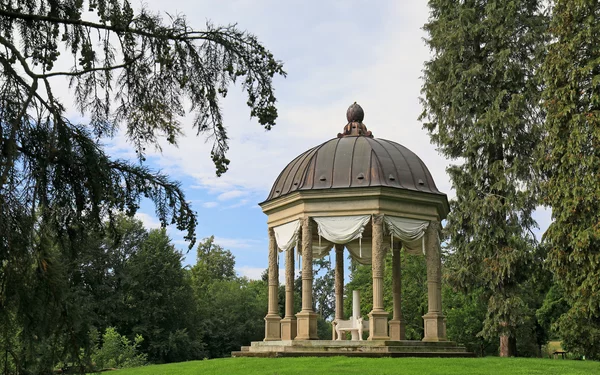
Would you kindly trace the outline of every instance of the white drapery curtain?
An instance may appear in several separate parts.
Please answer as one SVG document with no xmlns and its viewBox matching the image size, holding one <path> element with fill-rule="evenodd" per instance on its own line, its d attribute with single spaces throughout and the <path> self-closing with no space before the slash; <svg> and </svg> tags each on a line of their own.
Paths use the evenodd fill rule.
<svg viewBox="0 0 600 375">
<path fill-rule="evenodd" d="M 313 220 L 317 223 L 318 229 L 319 241 L 322 242 L 322 237 L 335 244 L 341 244 L 345 245 L 354 240 L 358 240 L 358 258 L 362 258 L 362 248 L 361 244 L 362 240 L 362 234 L 365 227 L 371 219 L 371 215 L 360 215 L 356 216 L 319 217 L 314 217 Z"/>
<path fill-rule="evenodd" d="M 277 245 L 280 252 L 286 251 L 296 246 L 301 225 L 300 220 L 298 219 L 293 221 L 273 228 Z"/>
<path fill-rule="evenodd" d="M 356 240 L 346 243 L 345 246 L 348 251 L 354 260 L 361 264 L 371 264 L 372 260 L 372 244 L 370 239 L 368 240 Z"/>
<path fill-rule="evenodd" d="M 301 227 L 301 223 L 299 219 L 273 228 L 276 242 L 279 252 L 283 252 L 288 251 L 296 247 L 297 265 L 299 271 L 301 268 L 301 262 L 300 258 L 302 252 L 299 243 L 299 235 Z M 329 254 L 334 245 L 332 242 L 323 239 L 318 243 L 313 243 L 312 247 L 314 259 L 319 259 Z"/>
<path fill-rule="evenodd" d="M 351 241 L 362 237 L 362 234 L 367 223 L 368 223 L 372 215 L 362 215 L 358 216 L 348 216 L 326 217 L 312 217 L 317 224 L 319 237 L 320 236 L 335 244 L 345 244 Z"/>
<path fill-rule="evenodd" d="M 321 244 L 313 242 L 312 246 L 313 252 L 313 259 L 320 259 L 324 257 L 329 254 L 332 249 L 334 245 L 332 242 L 322 239 Z"/>
<path fill-rule="evenodd" d="M 371 219 L 371 215 L 360 215 L 356 216 L 312 217 L 318 228 L 319 242 L 313 240 L 313 258 L 318 259 L 323 257 L 329 253 L 335 244 L 344 244 L 353 258 L 362 264 L 370 264 L 372 257 L 372 246 L 371 239 L 362 240 L 362 232 Z M 401 241 L 406 251 L 411 254 L 425 253 L 424 235 L 429 225 L 428 221 L 384 215 L 386 234 L 383 244 L 384 250 L 391 248 L 396 240 Z M 301 223 L 299 219 L 274 228 L 276 243 L 280 252 L 290 250 L 298 245 Z M 300 260 L 301 250 L 297 248 L 298 268 L 300 268 Z"/>
<path fill-rule="evenodd" d="M 357 240 L 352 241 L 344 245 L 354 260 L 363 265 L 371 264 L 372 260 L 372 239 L 366 238 L 368 239 L 362 239 L 361 243 Z M 389 238 L 384 238 L 383 245 L 383 250 L 386 251 L 390 248 L 390 242 Z"/>
<path fill-rule="evenodd" d="M 386 225 L 387 232 L 390 236 L 391 245 L 393 246 L 394 239 L 396 238 L 402 241 L 403 246 L 408 253 L 417 254 L 422 251 L 425 255 L 425 250 L 424 235 L 429 225 L 429 221 L 389 216 L 384 216 L 384 221 Z"/>
</svg>

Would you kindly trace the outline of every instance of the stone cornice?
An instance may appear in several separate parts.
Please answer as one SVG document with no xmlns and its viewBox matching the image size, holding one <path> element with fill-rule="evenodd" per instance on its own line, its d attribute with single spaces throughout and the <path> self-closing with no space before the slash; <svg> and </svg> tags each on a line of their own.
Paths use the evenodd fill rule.
<svg viewBox="0 0 600 375">
<path fill-rule="evenodd" d="M 380 214 L 395 215 L 433 220 L 444 220 L 449 212 L 449 204 L 445 194 L 435 194 L 378 186 L 370 187 L 297 191 L 273 200 L 263 202 L 259 204 L 265 214 L 269 216 L 269 225 L 279 225 L 286 221 L 309 216 L 330 216 L 362 214 Z M 397 212 L 399 206 L 403 212 Z"/>
</svg>

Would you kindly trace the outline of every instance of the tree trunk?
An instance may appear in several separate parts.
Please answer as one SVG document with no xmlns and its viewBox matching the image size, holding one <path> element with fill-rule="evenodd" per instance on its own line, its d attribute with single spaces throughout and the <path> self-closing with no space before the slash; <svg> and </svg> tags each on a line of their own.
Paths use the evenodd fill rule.
<svg viewBox="0 0 600 375">
<path fill-rule="evenodd" d="M 500 338 L 500 344 L 499 353 L 500 357 L 512 357 L 516 356 L 516 338 L 508 336 L 509 335 L 501 335 Z"/>
</svg>

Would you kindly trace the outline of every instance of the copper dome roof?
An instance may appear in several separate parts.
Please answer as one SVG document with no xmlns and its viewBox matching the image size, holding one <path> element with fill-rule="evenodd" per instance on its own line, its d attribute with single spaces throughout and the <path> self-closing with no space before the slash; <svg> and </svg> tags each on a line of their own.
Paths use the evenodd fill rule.
<svg viewBox="0 0 600 375">
<path fill-rule="evenodd" d="M 405 147 L 395 142 L 383 139 L 376 139 L 371 136 L 361 136 L 345 135 L 341 133 L 338 138 L 332 139 L 301 154 L 286 166 L 275 182 L 268 197 L 265 202 L 297 191 L 324 189 L 335 189 L 382 186 L 443 195 L 437 188 L 430 173 L 425 165 L 418 156 Z"/>
</svg>

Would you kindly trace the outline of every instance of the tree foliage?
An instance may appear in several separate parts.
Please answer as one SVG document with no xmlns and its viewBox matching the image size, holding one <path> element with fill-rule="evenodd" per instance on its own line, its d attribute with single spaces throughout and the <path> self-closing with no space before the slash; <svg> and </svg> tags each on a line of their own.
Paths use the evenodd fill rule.
<svg viewBox="0 0 600 375">
<path fill-rule="evenodd" d="M 552 40 L 542 69 L 545 83 L 544 104 L 547 114 L 539 167 L 543 171 L 545 180 L 541 189 L 543 202 L 551 207 L 553 221 L 543 237 L 549 248 L 549 264 L 571 308 L 559 321 L 559 330 L 566 348 L 596 359 L 600 358 L 600 242 L 600 24 L 600 4 L 595 1 L 567 1 L 557 0 L 554 4 L 550 32 Z"/>
<path fill-rule="evenodd" d="M 125 367 L 145 362 L 160 363 L 226 356 L 253 341 L 262 340 L 264 333 L 264 319 L 267 309 L 267 283 L 236 277 L 234 269 L 235 261 L 231 253 L 208 238 L 199 243 L 198 262 L 192 267 L 183 267 L 181 253 L 175 249 L 164 229 L 146 230 L 140 221 L 122 215 L 115 218 L 115 232 L 106 232 L 102 237 L 93 232 L 85 242 L 78 243 L 79 250 L 71 261 L 59 253 L 52 260 L 66 266 L 59 268 L 48 267 L 53 271 L 41 274 L 33 267 L 31 273 L 41 275 L 24 291 L 27 298 L 18 305 L 7 306 L 0 321 L 0 353 L 0 366 L 7 374 L 26 373 L 51 373 L 53 368 L 68 368 L 72 371 L 84 373 L 103 367 Z M 41 306 L 33 303 L 38 299 L 45 304 Z"/>
<path fill-rule="evenodd" d="M 185 361 L 200 358 L 204 352 L 199 325 L 199 319 L 190 280 L 182 266 L 182 255 L 171 243 L 164 228 L 150 231 L 140 249 L 129 258 L 127 262 L 122 290 L 125 305 L 123 310 L 122 331 L 130 335 L 141 336 L 144 340 L 140 346 L 152 362 L 157 363 Z"/>
<path fill-rule="evenodd" d="M 433 53 L 433 58 L 425 64 L 422 102 L 424 109 L 421 118 L 433 141 L 443 155 L 459 162 L 447 169 L 456 193 L 447 222 L 450 249 L 455 252 L 452 279 L 455 288 L 470 291 L 481 288 L 486 292 L 489 301 L 482 333 L 485 337 L 515 337 L 516 328 L 520 325 L 527 306 L 521 296 L 521 284 L 528 274 L 528 268 L 534 259 L 532 252 L 536 242 L 531 230 L 536 224 L 531 216 L 537 202 L 530 183 L 534 176 L 532 166 L 535 160 L 535 149 L 541 135 L 542 114 L 538 106 L 541 89 L 537 73 L 544 48 L 545 17 L 541 14 L 539 0 L 485 1 L 472 0 L 461 2 L 449 0 L 430 0 L 430 20 L 424 27 L 429 35 L 427 42 Z"/>
<path fill-rule="evenodd" d="M 231 252 L 214 242 L 214 237 L 212 236 L 203 240 L 197 247 L 197 261 L 190 271 L 192 285 L 194 290 L 198 313 L 201 317 L 200 328 L 205 339 L 207 357 L 212 358 L 229 356 L 231 352 L 239 350 L 241 346 L 247 345 L 252 341 L 258 341 L 264 338 L 264 316 L 266 315 L 268 302 L 267 285 L 266 281 L 251 281 L 244 278 L 237 277 L 235 273 L 235 259 Z"/>
<path fill-rule="evenodd" d="M 478 334 L 483 330 L 483 323 L 486 317 L 487 311 L 487 302 L 485 299 L 485 294 L 480 290 L 472 290 L 469 294 L 455 292 L 451 286 L 445 283 L 442 290 L 443 294 L 443 309 L 447 322 L 447 333 L 448 339 L 462 344 L 470 351 L 481 357 L 498 353 L 498 341 L 487 339 Z"/>
<path fill-rule="evenodd" d="M 331 264 L 331 257 L 324 257 L 322 258 L 313 260 L 313 290 L 314 311 L 324 320 L 333 320 L 335 313 L 335 271 Z"/>
<path fill-rule="evenodd" d="M 226 281 L 235 279 L 236 275 L 234 267 L 235 265 L 235 259 L 232 253 L 214 242 L 214 236 L 210 236 L 198 244 L 196 251 L 197 257 L 196 264 L 192 267 L 191 272 L 193 285 L 197 292 L 201 292 L 215 281 Z"/>
<path fill-rule="evenodd" d="M 138 349 L 143 340 L 142 335 L 137 335 L 132 343 L 127 337 L 118 333 L 114 327 L 108 327 L 102 335 L 102 343 L 101 347 L 95 349 L 92 357 L 94 368 L 99 369 L 118 368 L 137 367 L 147 364 L 147 355 L 140 353 Z"/>
</svg>

